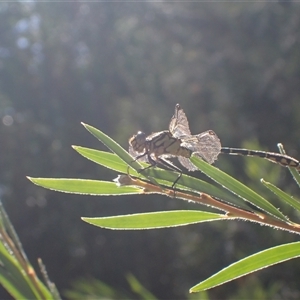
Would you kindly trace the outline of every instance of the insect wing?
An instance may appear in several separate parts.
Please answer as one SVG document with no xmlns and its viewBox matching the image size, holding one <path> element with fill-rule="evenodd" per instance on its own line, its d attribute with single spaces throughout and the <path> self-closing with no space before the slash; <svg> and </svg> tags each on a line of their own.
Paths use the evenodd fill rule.
<svg viewBox="0 0 300 300">
<path fill-rule="evenodd" d="M 190 171 L 195 171 L 199 169 L 189 160 L 191 159 L 184 157 L 180 156 L 179 155 L 178 160 L 181 164 L 182 165 L 187 169 Z"/>
<path fill-rule="evenodd" d="M 191 136 L 191 133 L 189 127 L 188 121 L 186 116 L 182 108 L 181 108 L 178 103 L 175 108 L 175 113 L 172 118 L 169 125 L 169 130 L 172 134 L 173 136 L 177 138 L 181 138 L 189 136 Z"/>
<path fill-rule="evenodd" d="M 197 135 L 191 136 L 190 138 L 186 138 L 182 139 L 182 141 L 181 146 L 186 148 L 189 149 L 194 152 L 194 154 L 202 158 L 206 161 L 211 164 L 212 163 L 216 160 L 221 150 L 221 144 L 219 139 L 212 129 L 204 132 Z"/>
</svg>

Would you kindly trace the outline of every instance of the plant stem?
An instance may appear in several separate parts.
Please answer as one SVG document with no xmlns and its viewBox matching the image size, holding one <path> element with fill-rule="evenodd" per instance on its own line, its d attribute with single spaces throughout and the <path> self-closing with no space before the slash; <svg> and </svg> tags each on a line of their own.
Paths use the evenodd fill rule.
<svg viewBox="0 0 300 300">
<path fill-rule="evenodd" d="M 265 225 L 278 228 L 282 230 L 286 230 L 295 233 L 300 234 L 300 225 L 292 222 L 288 223 L 274 218 L 267 215 L 263 213 L 255 213 L 241 209 L 226 203 L 220 201 L 215 199 L 209 195 L 204 193 L 197 194 L 195 193 L 184 192 L 167 188 L 163 188 L 141 180 L 132 178 L 128 176 L 126 184 L 133 185 L 144 188 L 144 193 L 148 194 L 155 193 L 163 194 L 169 197 L 174 198 L 178 198 L 184 200 L 192 201 L 198 203 L 208 206 L 213 207 L 226 212 L 223 218 L 230 219 L 241 219 L 246 220 Z"/>
</svg>

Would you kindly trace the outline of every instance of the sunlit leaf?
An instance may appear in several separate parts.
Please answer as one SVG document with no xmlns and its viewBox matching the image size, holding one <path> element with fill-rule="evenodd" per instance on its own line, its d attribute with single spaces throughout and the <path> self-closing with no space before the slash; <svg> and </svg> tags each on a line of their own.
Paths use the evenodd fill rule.
<svg viewBox="0 0 300 300">
<path fill-rule="evenodd" d="M 261 179 L 261 181 L 264 185 L 281 199 L 287 203 L 295 209 L 299 211 L 300 211 L 300 203 L 298 199 L 295 199 L 280 189 L 274 185 L 270 183 L 265 181 L 266 180 Z"/>
<path fill-rule="evenodd" d="M 237 180 L 215 167 L 192 155 L 191 161 L 204 173 L 209 177 L 233 193 L 265 211 L 285 221 L 288 221 L 288 218 L 282 214 L 282 213 L 263 197 L 246 186 Z"/>
<path fill-rule="evenodd" d="M 212 288 L 225 283 L 246 275 L 270 266 L 292 259 L 296 258 L 300 256 L 300 242 L 293 243 L 277 246 L 257 253 L 232 264 L 209 278 L 191 288 L 189 292 L 197 292 Z"/>
<path fill-rule="evenodd" d="M 66 179 L 44 178 L 36 178 L 28 177 L 32 182 L 40 186 L 53 190 L 62 192 L 79 194 L 100 195 L 117 195 L 132 194 L 143 193 L 143 189 L 131 186 L 117 186 L 117 184 L 113 182 L 101 181 L 96 180 L 74 179 Z"/>
<path fill-rule="evenodd" d="M 288 168 L 294 179 L 300 188 L 300 176 L 299 171 L 294 168 L 288 167 Z M 286 154 L 286 152 L 282 144 L 280 143 L 278 143 L 277 146 L 281 154 L 287 155 Z"/>
<path fill-rule="evenodd" d="M 6 268 L 0 268 L 0 282 L 3 287 L 13 296 L 17 299 L 34 299 L 37 295 L 32 291 L 30 283 L 26 278 L 24 273 L 21 267 L 15 259 L 7 250 L 1 242 L 0 249 L 0 258 L 1 264 Z"/>
<path fill-rule="evenodd" d="M 120 173 L 127 173 L 128 166 L 120 157 L 115 154 L 88 148 L 77 146 L 73 146 L 74 149 L 83 156 L 88 159 L 96 163 L 104 166 Z M 135 176 L 142 176 L 139 173 L 132 169 L 131 168 L 130 175 Z"/>
<path fill-rule="evenodd" d="M 119 156 L 126 164 L 131 166 L 137 171 L 141 169 L 142 168 L 141 164 L 137 161 L 133 161 L 133 159 L 127 151 L 111 138 L 107 135 L 101 131 L 87 124 L 82 123 L 85 128 L 91 133 L 100 141 L 113 152 Z"/>
<path fill-rule="evenodd" d="M 85 221 L 93 225 L 109 229 L 121 229 L 126 230 L 149 229 L 181 226 L 185 225 L 198 223 L 203 222 L 221 220 L 227 217 L 223 216 L 225 215 L 198 211 L 185 210 L 183 211 L 170 211 L 156 212 L 125 215 L 109 217 L 93 218 L 81 218 Z"/>
</svg>

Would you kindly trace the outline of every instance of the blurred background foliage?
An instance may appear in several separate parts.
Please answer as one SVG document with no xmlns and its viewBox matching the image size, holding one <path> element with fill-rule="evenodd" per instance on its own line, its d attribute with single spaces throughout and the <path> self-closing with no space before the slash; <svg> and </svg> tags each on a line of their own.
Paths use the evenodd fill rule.
<svg viewBox="0 0 300 300">
<path fill-rule="evenodd" d="M 172 209 L 199 208 L 199 206 L 157 196 L 108 198 L 99 198 L 56 193 L 34 186 L 24 177 L 67 177 L 112 180 L 117 175 L 82 159 L 70 146 L 74 144 L 99 149 L 105 149 L 80 124 L 81 120 L 101 129 L 127 148 L 128 138 L 139 129 L 149 133 L 166 129 L 173 113 L 175 104 L 180 103 L 189 118 L 192 134 L 211 129 L 218 134 L 224 146 L 257 148 L 277 151 L 276 144 L 282 141 L 289 155 L 300 158 L 300 76 L 300 5 L 291 1 L 238 3 L 197 3 L 193 2 L 171 3 L 140 2 L 136 3 L 97 3 L 81 2 L 41 3 L 37 1 L 30 3 L 20 2 L 0 3 L 0 166 L 0 195 L 33 265 L 39 256 L 43 259 L 51 279 L 61 292 L 72 289 L 80 279 L 85 286 L 92 277 L 132 298 L 141 298 L 131 291 L 125 276 L 131 272 L 143 286 L 159 299 L 202 298 L 187 296 L 188 288 L 236 260 L 268 247 L 295 240 L 293 235 L 247 223 L 235 222 L 208 224 L 171 229 L 131 232 L 101 230 L 80 221 L 81 216 L 101 216 Z M 259 295 L 260 299 L 299 299 L 300 261 L 294 260 L 217 288 L 207 294 L 212 299 L 241 299 L 250 295 Z M 258 180 L 263 177 L 297 196 L 297 187 L 291 181 L 287 170 L 255 158 L 221 156 L 216 165 L 265 194 Z M 268 192 L 267 196 L 274 204 L 277 200 Z"/>
</svg>

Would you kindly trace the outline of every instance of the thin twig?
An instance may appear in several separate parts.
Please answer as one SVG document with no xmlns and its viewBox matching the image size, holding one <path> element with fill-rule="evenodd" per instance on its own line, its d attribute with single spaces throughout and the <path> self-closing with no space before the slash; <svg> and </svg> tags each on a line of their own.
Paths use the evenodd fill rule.
<svg viewBox="0 0 300 300">
<path fill-rule="evenodd" d="M 123 184 L 130 185 L 138 186 L 143 188 L 145 194 L 156 193 L 163 194 L 169 197 L 174 198 L 178 198 L 184 200 L 191 201 L 202 204 L 208 206 L 213 207 L 225 212 L 224 218 L 231 219 L 241 219 L 250 221 L 273 227 L 295 233 L 300 234 L 300 225 L 292 222 L 288 223 L 274 218 L 267 215 L 263 213 L 255 213 L 241 209 L 215 199 L 209 195 L 204 193 L 200 193 L 198 194 L 194 193 L 184 192 L 167 188 L 162 188 L 147 182 L 124 175 L 122 175 L 127 177 Z M 122 185 L 122 182 L 119 183 Z"/>
</svg>

